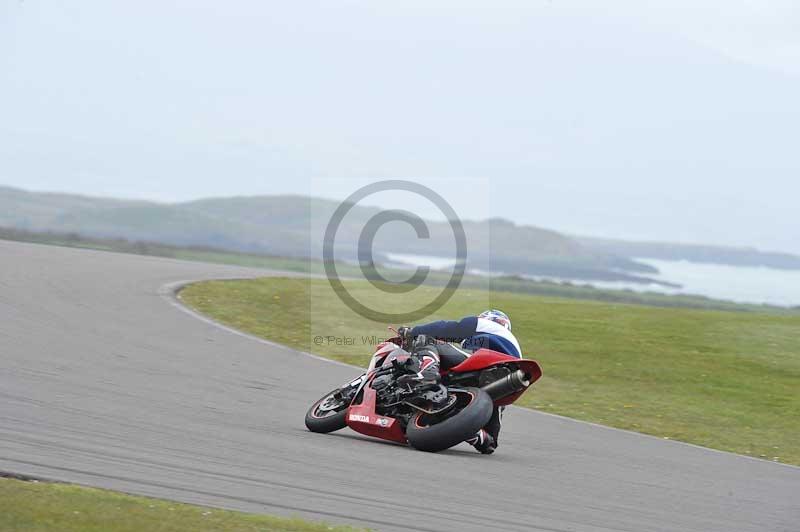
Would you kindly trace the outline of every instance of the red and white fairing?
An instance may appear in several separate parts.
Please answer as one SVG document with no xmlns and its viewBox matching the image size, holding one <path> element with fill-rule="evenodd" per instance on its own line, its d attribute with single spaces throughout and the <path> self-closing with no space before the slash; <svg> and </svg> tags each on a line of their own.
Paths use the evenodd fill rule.
<svg viewBox="0 0 800 532">
<path fill-rule="evenodd" d="M 359 433 L 400 443 L 408 443 L 405 434 L 399 421 L 392 417 L 377 414 L 376 409 L 377 396 L 375 391 L 369 384 L 374 377 L 374 370 L 395 360 L 402 362 L 409 357 L 409 353 L 400 348 L 400 338 L 395 338 L 378 344 L 365 374 L 353 383 L 360 386 L 361 394 L 360 402 L 352 404 L 348 408 L 346 421 L 348 426 Z M 479 349 L 473 353 L 462 363 L 441 373 L 445 374 L 478 371 L 502 364 L 513 363 L 531 377 L 526 388 L 514 394 L 494 401 L 495 406 L 502 406 L 511 404 L 523 394 L 529 386 L 541 377 L 542 373 L 541 369 L 535 361 L 518 358 L 488 349 Z"/>
</svg>

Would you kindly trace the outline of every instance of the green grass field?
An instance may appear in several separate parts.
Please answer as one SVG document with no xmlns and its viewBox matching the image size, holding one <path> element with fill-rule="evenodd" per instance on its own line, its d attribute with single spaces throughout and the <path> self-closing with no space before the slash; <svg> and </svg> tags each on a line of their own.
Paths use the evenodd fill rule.
<svg viewBox="0 0 800 532">
<path fill-rule="evenodd" d="M 579 419 L 782 462 L 800 465 L 800 316 L 651 307 L 462 289 L 430 320 L 473 315 L 487 307 L 501 308 L 513 316 L 514 330 L 527 356 L 540 361 L 545 375 L 517 404 Z M 386 325 L 355 315 L 336 298 L 325 280 L 267 278 L 247 281 L 213 281 L 192 285 L 181 291 L 181 298 L 194 308 L 228 325 L 293 347 L 357 365 L 365 365 L 372 349 L 368 335 L 386 336 Z M 380 307 L 388 298 L 363 280 L 345 283 L 358 300 Z M 402 296 L 402 306 L 411 307 L 433 298 L 436 288 L 422 287 Z"/>
<path fill-rule="evenodd" d="M 357 529 L 345 527 L 333 527 L 325 523 L 314 523 L 299 519 L 290 519 L 241 513 L 128 495 L 110 491 L 65 484 L 55 484 L 0 478 L 0 529 L 4 532 L 228 532 L 310 532 L 353 531 Z"/>
</svg>

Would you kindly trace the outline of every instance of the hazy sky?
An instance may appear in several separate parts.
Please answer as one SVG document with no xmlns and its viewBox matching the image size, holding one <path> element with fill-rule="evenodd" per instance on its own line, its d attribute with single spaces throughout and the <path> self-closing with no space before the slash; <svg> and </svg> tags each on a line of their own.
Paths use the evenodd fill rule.
<svg viewBox="0 0 800 532">
<path fill-rule="evenodd" d="M 225 195 L 300 193 L 340 198 L 352 192 L 335 177 L 368 180 L 403 177 L 434 184 L 462 212 L 470 209 L 567 232 L 601 236 L 743 245 L 800 253 L 797 211 L 800 183 L 800 8 L 795 0 L 676 2 L 542 2 L 322 1 L 317 2 L 88 0 L 71 3 L 39 0 L 0 0 L 0 183 L 32 189 L 169 200 Z"/>
</svg>

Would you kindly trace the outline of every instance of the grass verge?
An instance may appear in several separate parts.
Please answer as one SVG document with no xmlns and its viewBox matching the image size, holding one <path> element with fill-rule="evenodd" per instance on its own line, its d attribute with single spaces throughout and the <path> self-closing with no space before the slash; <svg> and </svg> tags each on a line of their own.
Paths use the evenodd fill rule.
<svg viewBox="0 0 800 532">
<path fill-rule="evenodd" d="M 543 297 L 463 288 L 431 319 L 451 319 L 474 314 L 488 307 L 501 308 L 512 316 L 515 332 L 527 356 L 537 359 L 544 369 L 544 378 L 517 404 L 583 420 L 786 463 L 800 464 L 800 393 L 800 316 L 651 307 Z M 386 325 L 358 316 L 343 305 L 323 280 L 269 278 L 245 281 L 214 281 L 191 285 L 180 293 L 187 304 L 225 324 L 296 348 L 357 365 L 365 365 L 372 350 L 373 336 L 386 336 Z M 365 281 L 345 282 L 354 297 L 368 305 L 378 306 L 388 296 Z M 414 306 L 431 300 L 439 291 L 433 287 L 421 287 L 401 297 L 404 304 Z"/>
<path fill-rule="evenodd" d="M 265 532 L 280 531 L 305 532 L 356 531 L 348 527 L 333 527 L 325 523 L 315 523 L 303 520 L 241 513 L 128 495 L 116 492 L 72 485 L 24 481 L 0 477 L 0 530 L 7 532 L 146 532 Z"/>
</svg>

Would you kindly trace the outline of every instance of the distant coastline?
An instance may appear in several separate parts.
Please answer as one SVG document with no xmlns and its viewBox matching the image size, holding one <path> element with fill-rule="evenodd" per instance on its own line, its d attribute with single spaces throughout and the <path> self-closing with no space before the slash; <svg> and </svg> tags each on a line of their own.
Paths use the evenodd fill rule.
<svg viewBox="0 0 800 532">
<path fill-rule="evenodd" d="M 589 237 L 575 237 L 578 242 L 590 249 L 599 252 L 622 256 L 633 260 L 646 259 L 653 259 L 669 261 L 685 261 L 701 264 L 711 264 L 746 267 L 757 267 L 761 266 L 781 270 L 800 270 L 800 256 L 781 252 L 762 251 L 751 247 L 737 247 L 657 242 L 639 242 L 611 239 L 605 239 Z"/>
</svg>

